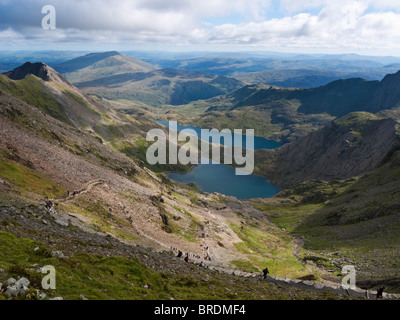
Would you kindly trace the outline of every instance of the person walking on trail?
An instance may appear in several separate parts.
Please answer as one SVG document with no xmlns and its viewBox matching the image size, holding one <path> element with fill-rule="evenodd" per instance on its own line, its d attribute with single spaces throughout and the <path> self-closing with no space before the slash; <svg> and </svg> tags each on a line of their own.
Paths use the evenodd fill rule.
<svg viewBox="0 0 400 320">
<path fill-rule="evenodd" d="M 265 268 L 263 271 L 263 276 L 264 274 L 263 279 L 267 279 L 267 274 L 268 276 L 269 272 L 268 268 Z"/>
<path fill-rule="evenodd" d="M 384 286 L 379 288 L 378 287 L 377 294 L 377 299 L 383 298 L 383 293 L 385 288 Z"/>
<path fill-rule="evenodd" d="M 188 254 L 187 254 L 184 260 L 186 261 L 184 262 L 189 262 L 189 258 Z"/>
<path fill-rule="evenodd" d="M 181 258 L 183 254 L 182 251 L 179 250 L 177 257 L 180 258 Z"/>
</svg>

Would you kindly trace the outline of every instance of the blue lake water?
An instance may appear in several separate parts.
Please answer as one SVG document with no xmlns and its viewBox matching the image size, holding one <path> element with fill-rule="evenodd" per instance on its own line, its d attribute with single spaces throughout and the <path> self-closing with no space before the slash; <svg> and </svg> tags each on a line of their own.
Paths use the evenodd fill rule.
<svg viewBox="0 0 400 320">
<path fill-rule="evenodd" d="M 239 199 L 266 198 L 270 198 L 280 192 L 280 189 L 261 176 L 255 175 L 240 176 L 236 175 L 233 167 L 222 164 L 199 164 L 188 173 L 170 173 L 168 176 L 170 179 L 184 183 L 194 183 L 204 192 L 212 193 L 217 192 L 229 196 L 233 196 Z M 268 140 L 262 137 L 254 137 L 254 150 L 265 149 L 276 149 L 282 145 L 274 141 Z M 201 128 L 190 126 L 182 126 L 178 124 L 178 131 L 189 129 L 195 130 L 199 137 L 201 136 Z M 156 122 L 169 127 L 168 121 L 158 121 Z M 242 135 L 241 139 L 244 146 L 246 137 Z M 223 138 L 221 142 L 223 144 Z"/>
<path fill-rule="evenodd" d="M 281 144 L 275 141 L 266 139 L 267 138 L 256 136 L 254 136 L 254 150 L 267 149 L 273 149 L 277 148 L 281 146 Z M 184 131 L 189 129 L 193 130 L 197 133 L 198 137 L 201 137 L 201 132 L 202 128 L 193 126 L 183 126 L 178 124 L 177 126 L 178 132 Z M 232 133 L 232 141 L 234 145 L 235 137 L 239 137 L 238 141 L 241 141 L 243 147 L 246 147 L 246 136 L 244 135 L 239 135 Z M 169 127 L 169 122 L 167 121 L 163 121 L 159 120 L 155 122 L 163 125 L 167 127 Z M 225 146 L 228 147 L 232 145 L 232 144 L 227 143 L 222 139 L 220 143 Z M 211 135 L 209 143 L 210 141 L 211 143 L 213 135 Z"/>
</svg>

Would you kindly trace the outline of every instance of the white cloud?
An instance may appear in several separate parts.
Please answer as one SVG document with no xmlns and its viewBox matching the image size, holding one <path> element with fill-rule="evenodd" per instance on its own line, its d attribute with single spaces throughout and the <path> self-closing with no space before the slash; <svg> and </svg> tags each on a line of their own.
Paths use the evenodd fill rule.
<svg viewBox="0 0 400 320">
<path fill-rule="evenodd" d="M 45 0 L 0 0 L 0 43 L 14 41 L 20 43 L 25 39 L 26 43 L 32 40 L 40 41 L 48 47 L 60 43 L 92 43 L 107 42 L 115 44 L 122 43 L 150 43 L 163 45 L 198 45 L 205 49 L 208 45 L 230 46 L 235 45 L 245 48 L 249 46 L 275 49 L 292 47 L 308 49 L 324 48 L 349 51 L 370 50 L 389 50 L 400 53 L 400 15 L 398 1 L 388 0 L 379 1 L 367 0 L 308 0 L 302 1 L 292 0 L 128 0 L 109 1 L 103 0 L 73 0 L 67 1 L 55 0 L 51 1 L 57 11 L 57 31 L 49 32 L 41 29 L 41 7 L 49 2 Z M 233 16 L 242 18 L 240 22 L 213 25 L 204 23 L 207 19 Z M 278 8 L 281 14 L 267 20 L 274 12 Z"/>
</svg>

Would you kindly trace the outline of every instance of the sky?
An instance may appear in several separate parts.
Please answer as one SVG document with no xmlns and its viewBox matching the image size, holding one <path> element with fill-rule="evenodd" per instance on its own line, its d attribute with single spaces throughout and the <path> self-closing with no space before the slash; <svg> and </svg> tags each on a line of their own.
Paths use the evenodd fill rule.
<svg viewBox="0 0 400 320">
<path fill-rule="evenodd" d="M 387 55 L 400 56 L 400 2 L 395 0 L 209 0 L 31 0 L 0 0 L 0 50 L 97 50 L 142 50 L 195 51 L 264 51 L 310 53 L 353 53 L 383 56 Z M 42 8 L 46 5 L 52 5 L 56 11 L 56 30 L 46 30 L 42 28 L 42 19 L 47 15 L 42 13 Z"/>
</svg>

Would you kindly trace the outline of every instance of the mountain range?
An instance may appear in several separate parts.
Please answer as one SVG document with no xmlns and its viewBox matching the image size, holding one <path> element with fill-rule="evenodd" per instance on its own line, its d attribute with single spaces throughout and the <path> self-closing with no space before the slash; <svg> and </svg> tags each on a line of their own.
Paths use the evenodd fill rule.
<svg viewBox="0 0 400 320">
<path fill-rule="evenodd" d="M 115 52 L 106 52 L 108 53 L 91 54 L 53 66 L 57 71 L 61 73 L 71 82 L 87 94 L 95 95 L 114 100 L 121 99 L 139 101 L 154 106 L 169 104 L 174 105 L 180 105 L 194 101 L 213 97 L 236 90 L 242 86 L 241 82 L 232 78 L 188 71 L 167 68 L 161 69 L 137 59 Z"/>
</svg>

